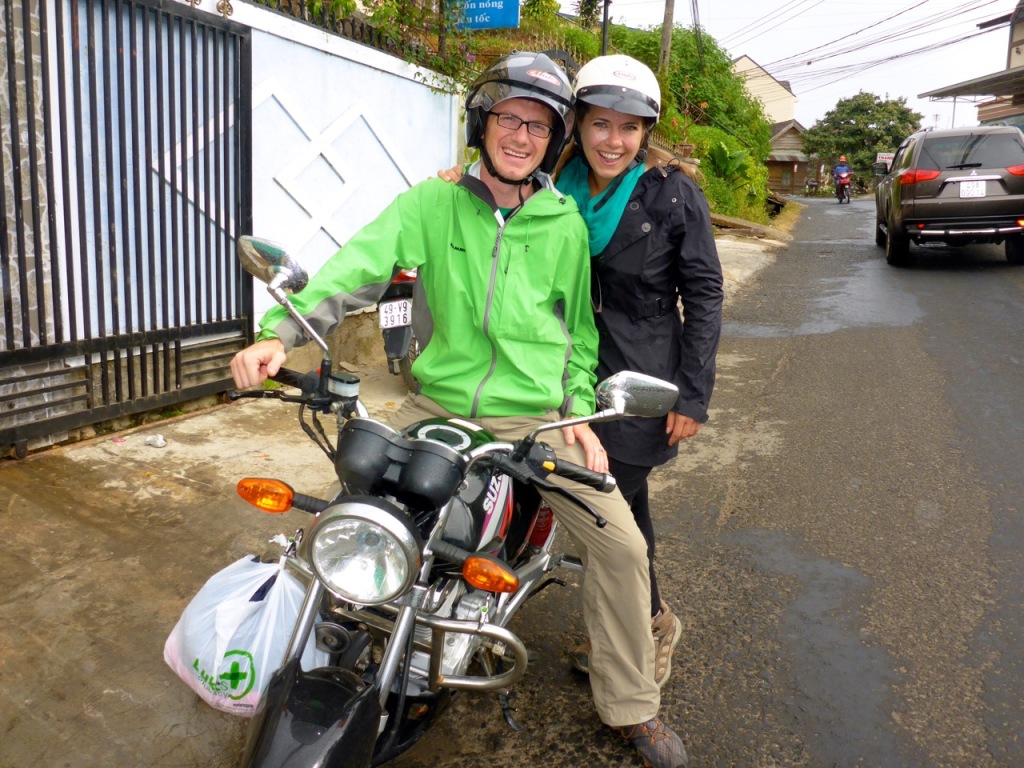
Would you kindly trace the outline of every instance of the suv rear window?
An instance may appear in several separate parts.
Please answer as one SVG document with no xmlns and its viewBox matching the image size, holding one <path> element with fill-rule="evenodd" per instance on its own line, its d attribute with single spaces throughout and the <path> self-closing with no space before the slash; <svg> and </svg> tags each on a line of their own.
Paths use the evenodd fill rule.
<svg viewBox="0 0 1024 768">
<path fill-rule="evenodd" d="M 1024 145 L 1012 134 L 1000 133 L 998 134 L 966 134 L 959 136 L 925 136 L 918 167 L 924 169 L 940 170 L 962 168 L 1003 168 L 1024 163 Z"/>
</svg>

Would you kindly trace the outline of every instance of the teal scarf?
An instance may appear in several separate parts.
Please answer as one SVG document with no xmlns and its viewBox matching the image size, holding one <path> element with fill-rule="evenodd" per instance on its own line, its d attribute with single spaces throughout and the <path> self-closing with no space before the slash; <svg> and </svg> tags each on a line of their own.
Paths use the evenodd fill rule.
<svg viewBox="0 0 1024 768">
<path fill-rule="evenodd" d="M 577 155 L 569 161 L 561 172 L 557 184 L 558 189 L 575 200 L 588 227 L 591 257 L 597 256 L 605 249 L 617 228 L 628 201 L 639 179 L 646 170 L 644 163 L 638 163 L 636 167 L 626 172 L 617 186 L 609 189 L 595 197 L 591 198 L 588 180 L 589 167 Z"/>
</svg>

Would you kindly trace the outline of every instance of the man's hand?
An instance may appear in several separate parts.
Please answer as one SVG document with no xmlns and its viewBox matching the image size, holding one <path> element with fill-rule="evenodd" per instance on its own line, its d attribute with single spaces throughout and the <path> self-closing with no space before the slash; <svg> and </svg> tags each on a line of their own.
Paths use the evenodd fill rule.
<svg viewBox="0 0 1024 768">
<path fill-rule="evenodd" d="M 670 412 L 667 417 L 666 430 L 668 437 L 668 445 L 673 446 L 683 439 L 689 438 L 697 434 L 702 426 L 701 423 L 689 417 L 676 412 Z"/>
<path fill-rule="evenodd" d="M 278 339 L 268 339 L 259 341 L 237 353 L 232 360 L 230 367 L 236 387 L 242 389 L 253 387 L 260 385 L 269 377 L 277 374 L 286 359 L 286 353 L 283 343 Z"/>
<path fill-rule="evenodd" d="M 563 428 L 563 433 L 567 444 L 571 446 L 578 439 L 586 454 L 586 465 L 588 469 L 597 472 L 607 472 L 609 467 L 607 454 L 601 444 L 599 439 L 588 424 L 583 424 Z"/>
</svg>

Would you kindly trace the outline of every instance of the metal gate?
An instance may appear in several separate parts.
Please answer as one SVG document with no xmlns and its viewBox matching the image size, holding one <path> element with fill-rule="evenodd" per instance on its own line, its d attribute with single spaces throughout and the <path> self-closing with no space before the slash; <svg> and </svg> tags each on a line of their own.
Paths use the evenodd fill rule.
<svg viewBox="0 0 1024 768">
<path fill-rule="evenodd" d="M 251 337 L 251 286 L 238 269 L 233 246 L 238 233 L 251 231 L 249 111 L 250 92 L 249 29 L 187 7 L 148 0 L 3 0 L 3 31 L 0 37 L 0 132 L 2 136 L 0 203 L 0 283 L 4 302 L 0 319 L 0 449 L 12 446 L 22 456 L 32 442 L 54 442 L 71 429 L 170 405 L 229 388 L 229 358 Z"/>
</svg>

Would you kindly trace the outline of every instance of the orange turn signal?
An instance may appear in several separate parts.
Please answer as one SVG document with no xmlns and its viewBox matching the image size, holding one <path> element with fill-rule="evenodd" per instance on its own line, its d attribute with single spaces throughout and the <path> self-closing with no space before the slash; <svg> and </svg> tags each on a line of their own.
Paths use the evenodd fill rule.
<svg viewBox="0 0 1024 768">
<path fill-rule="evenodd" d="M 463 566 L 462 573 L 467 583 L 476 588 L 486 591 L 492 592 L 513 593 L 519 588 L 519 579 L 507 566 L 495 557 L 484 554 L 475 554 L 467 558 Z"/>
<path fill-rule="evenodd" d="M 294 490 L 284 482 L 278 480 L 262 478 L 244 478 L 237 483 L 237 492 L 241 498 L 265 512 L 275 514 L 283 513 L 291 509 L 294 497 Z"/>
</svg>

